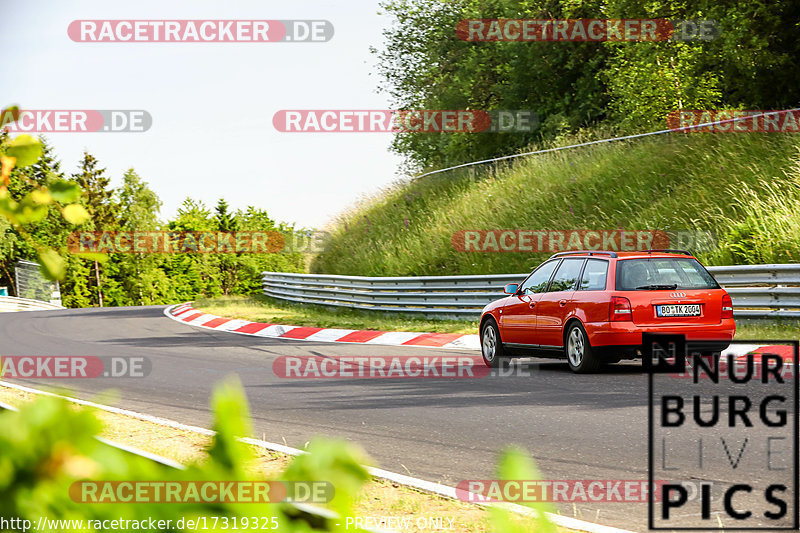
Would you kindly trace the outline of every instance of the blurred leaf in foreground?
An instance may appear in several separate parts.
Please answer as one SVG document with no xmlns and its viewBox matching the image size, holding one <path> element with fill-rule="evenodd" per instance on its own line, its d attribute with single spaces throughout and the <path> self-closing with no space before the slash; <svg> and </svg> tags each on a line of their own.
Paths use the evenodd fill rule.
<svg viewBox="0 0 800 533">
<path fill-rule="evenodd" d="M 66 221 L 75 225 L 79 225 L 91 219 L 89 214 L 84 207 L 79 204 L 70 204 L 64 207 L 63 215 Z"/>
<path fill-rule="evenodd" d="M 42 153 L 42 147 L 40 142 L 32 136 L 23 133 L 10 141 L 6 150 L 7 155 L 16 159 L 15 166 L 20 167 L 24 167 L 33 164 L 38 160 Z"/>
</svg>

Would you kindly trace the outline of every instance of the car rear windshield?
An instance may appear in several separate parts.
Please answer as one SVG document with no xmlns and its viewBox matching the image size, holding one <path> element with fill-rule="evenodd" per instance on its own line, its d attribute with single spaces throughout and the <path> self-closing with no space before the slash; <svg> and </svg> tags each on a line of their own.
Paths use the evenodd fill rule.
<svg viewBox="0 0 800 533">
<path fill-rule="evenodd" d="M 621 260 L 617 262 L 616 281 L 616 290 L 659 290 L 682 289 L 710 289 L 719 288 L 718 284 L 707 270 L 695 258 L 665 258 L 648 258 Z"/>
</svg>

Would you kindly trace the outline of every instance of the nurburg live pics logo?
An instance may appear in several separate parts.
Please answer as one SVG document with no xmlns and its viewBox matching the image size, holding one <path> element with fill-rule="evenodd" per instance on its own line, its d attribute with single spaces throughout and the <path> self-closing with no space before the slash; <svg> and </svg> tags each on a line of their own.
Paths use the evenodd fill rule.
<svg viewBox="0 0 800 533">
<path fill-rule="evenodd" d="M 643 338 L 643 365 L 649 375 L 648 456 L 650 485 L 656 479 L 671 479 L 650 493 L 648 515 L 649 528 L 656 530 L 704 530 L 729 531 L 796 530 L 800 524 L 798 490 L 798 341 L 687 341 L 683 335 L 645 334 Z M 695 486 L 699 481 L 699 493 L 690 498 L 689 485 Z M 690 379 L 670 379 L 688 373 Z M 753 345 L 763 345 L 754 351 Z"/>
</svg>

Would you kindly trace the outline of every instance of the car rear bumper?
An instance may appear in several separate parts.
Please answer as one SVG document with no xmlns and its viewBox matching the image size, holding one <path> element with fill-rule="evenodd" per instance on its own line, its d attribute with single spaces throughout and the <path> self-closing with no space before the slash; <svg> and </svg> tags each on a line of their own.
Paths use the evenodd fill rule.
<svg viewBox="0 0 800 533">
<path fill-rule="evenodd" d="M 595 347 L 605 347 L 640 346 L 642 342 L 642 333 L 685 334 L 687 340 L 704 341 L 731 341 L 735 333 L 735 323 L 733 319 L 723 319 L 720 324 L 708 325 L 652 326 L 653 327 L 638 326 L 631 322 L 604 322 L 584 325 L 591 345 Z"/>
</svg>

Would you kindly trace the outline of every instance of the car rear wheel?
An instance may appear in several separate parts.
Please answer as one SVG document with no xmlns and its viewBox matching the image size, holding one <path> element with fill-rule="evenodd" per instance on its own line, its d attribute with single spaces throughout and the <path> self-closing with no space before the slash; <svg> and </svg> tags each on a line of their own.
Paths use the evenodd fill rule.
<svg viewBox="0 0 800 533">
<path fill-rule="evenodd" d="M 502 344 L 497 326 L 498 325 L 491 319 L 486 321 L 481 332 L 481 348 L 484 362 L 488 367 L 495 368 L 499 368 L 508 363 L 505 359 Z"/>
<path fill-rule="evenodd" d="M 578 373 L 588 373 L 597 371 L 599 369 L 601 362 L 589 343 L 588 338 L 582 326 L 577 322 L 570 324 L 566 337 L 565 349 L 569 366 L 572 371 Z"/>
</svg>

